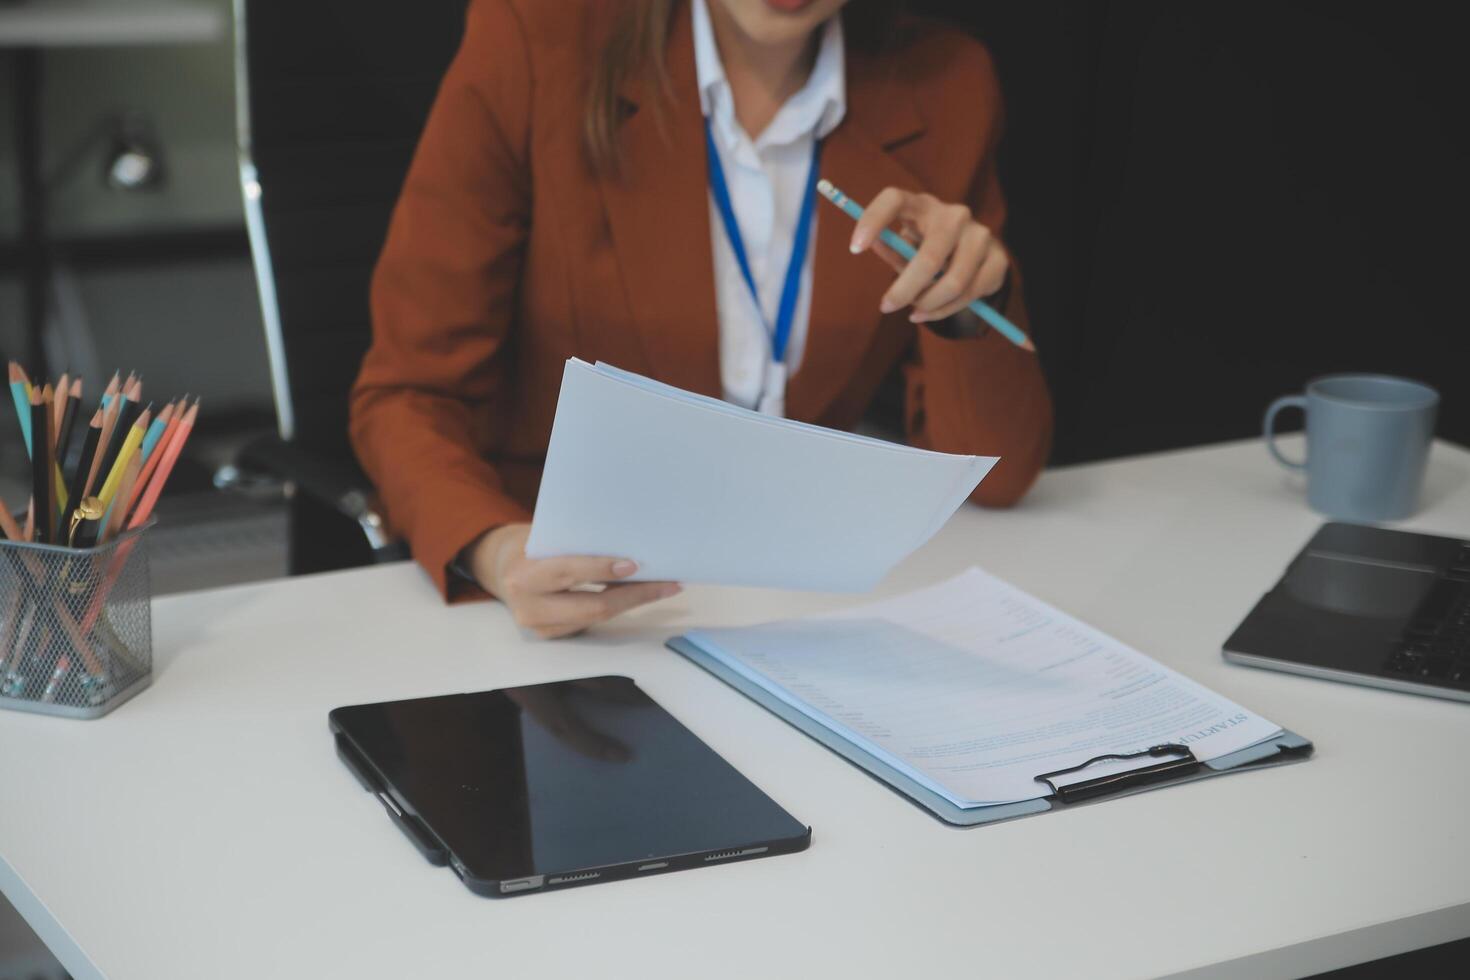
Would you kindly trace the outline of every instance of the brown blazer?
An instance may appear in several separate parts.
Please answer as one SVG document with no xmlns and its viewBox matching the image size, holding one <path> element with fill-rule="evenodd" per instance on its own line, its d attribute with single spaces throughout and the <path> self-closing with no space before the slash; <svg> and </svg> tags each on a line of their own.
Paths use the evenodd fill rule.
<svg viewBox="0 0 1470 980">
<path fill-rule="evenodd" d="M 606 4 L 582 0 L 474 0 L 461 49 L 444 79 L 393 217 L 372 287 L 374 336 L 352 396 L 352 439 L 393 524 L 442 590 L 453 557 L 487 529 L 531 517 L 566 358 L 601 360 L 702 394 L 720 395 L 715 298 L 704 145 L 688 2 L 678 3 L 667 52 L 674 97 L 662 125 L 636 83 L 624 92 L 631 114 L 622 127 L 624 165 L 619 177 L 594 173 L 582 146 L 583 98 Z M 1036 359 L 993 333 L 956 340 L 877 309 L 893 274 L 874 257 L 849 254 L 850 220 L 829 208 L 819 218 L 809 334 L 802 363 L 788 383 L 787 415 L 838 429 L 857 424 L 885 376 L 901 365 L 906 389 L 905 426 L 912 444 L 942 451 L 1002 456 L 974 497 L 982 505 L 1011 505 L 1032 484 L 1048 456 L 1052 423 L 1051 402 Z M 982 46 L 959 33 L 915 21 L 884 54 L 847 51 L 848 115 L 824 144 L 823 174 L 862 203 L 890 185 L 968 203 L 982 223 L 999 232 L 1006 212 L 993 165 L 1001 105 L 991 61 Z M 1005 313 L 1025 326 L 1017 287 Z"/>
</svg>

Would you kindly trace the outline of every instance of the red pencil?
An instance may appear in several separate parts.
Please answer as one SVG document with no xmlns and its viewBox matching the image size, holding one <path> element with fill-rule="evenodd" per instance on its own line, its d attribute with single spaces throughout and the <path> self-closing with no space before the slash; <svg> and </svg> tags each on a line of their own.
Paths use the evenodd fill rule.
<svg viewBox="0 0 1470 980">
<path fill-rule="evenodd" d="M 161 443 L 154 453 L 164 453 L 163 457 L 145 488 L 140 494 L 132 517 L 127 526 L 131 529 L 142 525 L 150 516 L 193 428 L 199 409 L 199 400 L 184 413 L 166 449 Z"/>
</svg>

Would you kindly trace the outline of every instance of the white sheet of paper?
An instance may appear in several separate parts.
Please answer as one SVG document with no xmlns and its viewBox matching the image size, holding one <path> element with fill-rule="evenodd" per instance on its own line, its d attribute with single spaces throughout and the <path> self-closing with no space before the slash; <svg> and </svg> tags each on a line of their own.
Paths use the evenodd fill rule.
<svg viewBox="0 0 1470 980">
<path fill-rule="evenodd" d="M 996 458 L 935 453 L 760 414 L 612 368 L 571 359 L 566 366 L 551 440 L 527 549 L 528 556 L 593 555 L 631 558 L 641 567 L 634 579 L 831 591 L 868 591 L 899 562 L 936 533 L 996 463 Z"/>
<path fill-rule="evenodd" d="M 688 638 L 736 671 L 959 806 L 970 807 L 1038 798 L 1051 791 L 1034 776 L 1075 766 L 1102 754 L 1138 752 L 1163 743 L 1187 744 L 1201 762 L 1214 759 L 1279 734 L 1277 726 L 1131 648 L 977 568 L 950 580 L 914 593 L 836 614 L 746 628 L 695 631 Z M 1142 759 L 1124 763 L 1101 763 L 1057 783 L 1070 782 L 1166 760 Z"/>
</svg>

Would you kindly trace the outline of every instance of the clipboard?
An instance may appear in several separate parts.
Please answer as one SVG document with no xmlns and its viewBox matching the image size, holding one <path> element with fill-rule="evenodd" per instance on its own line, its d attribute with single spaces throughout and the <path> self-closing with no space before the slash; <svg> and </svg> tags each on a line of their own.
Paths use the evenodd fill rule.
<svg viewBox="0 0 1470 980">
<path fill-rule="evenodd" d="M 1084 779 L 1059 785 L 1059 777 L 1118 756 L 1100 756 L 1072 769 L 1036 775 L 1053 790 L 1045 797 L 1011 803 L 969 808 L 959 807 L 794 708 L 705 653 L 700 647 L 681 636 L 668 640 L 666 646 L 702 668 L 910 800 L 946 824 L 961 827 L 981 826 L 1203 779 L 1303 761 L 1313 753 L 1313 743 L 1287 729 L 1273 737 L 1224 756 L 1201 763 L 1186 746 L 1162 745 L 1126 757 L 1139 759 L 1139 766 L 1090 780 Z"/>
</svg>

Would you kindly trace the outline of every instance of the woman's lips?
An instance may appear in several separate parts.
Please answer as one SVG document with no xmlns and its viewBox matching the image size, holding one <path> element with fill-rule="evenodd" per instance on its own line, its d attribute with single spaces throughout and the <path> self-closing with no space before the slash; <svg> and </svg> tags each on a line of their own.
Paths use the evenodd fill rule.
<svg viewBox="0 0 1470 980">
<path fill-rule="evenodd" d="M 766 4 L 770 7 L 784 13 L 798 13 L 816 1 L 814 0 L 765 0 Z"/>
</svg>

